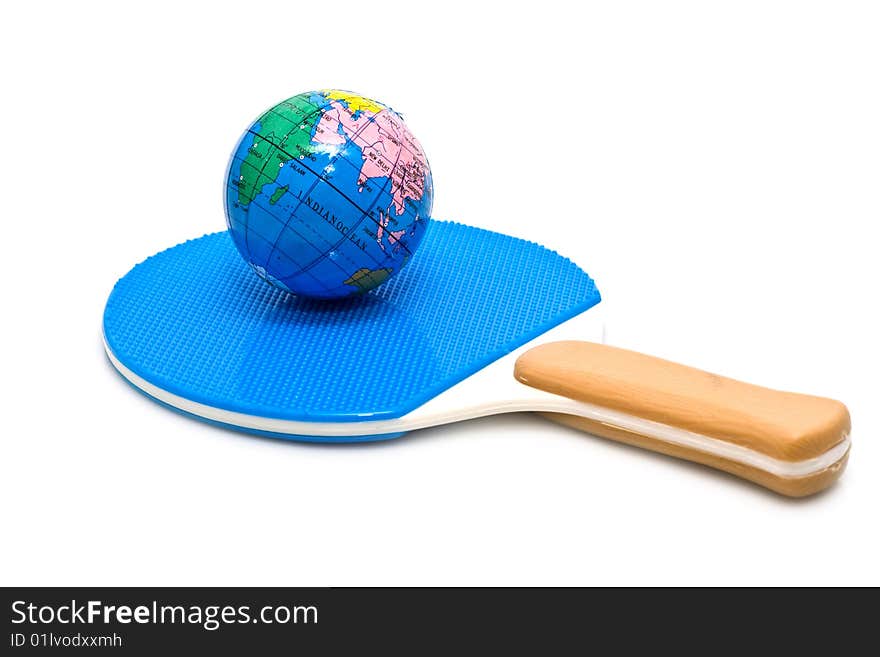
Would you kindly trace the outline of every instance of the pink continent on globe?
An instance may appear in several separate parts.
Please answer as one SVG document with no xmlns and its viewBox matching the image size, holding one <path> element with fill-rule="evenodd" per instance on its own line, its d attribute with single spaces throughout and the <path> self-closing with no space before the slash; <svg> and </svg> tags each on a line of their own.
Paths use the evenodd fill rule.
<svg viewBox="0 0 880 657">
<path fill-rule="evenodd" d="M 387 231 L 387 227 L 390 219 L 391 218 L 380 210 L 377 232 L 377 241 L 384 251 L 384 247 L 382 244 L 382 238 L 387 233 L 389 242 L 393 247 L 393 251 L 396 252 L 400 247 L 400 240 L 406 232 L 406 228 L 398 231 Z M 415 219 L 419 219 L 417 215 Z"/>
<path fill-rule="evenodd" d="M 390 177 L 392 201 L 398 215 L 405 212 L 405 199 L 410 198 L 417 202 L 424 193 L 425 170 L 427 166 L 427 160 L 420 145 L 408 130 L 390 110 L 383 110 L 376 114 L 363 110 L 355 117 L 343 103 L 334 100 L 324 111 L 316 126 L 314 142 L 326 145 L 341 145 L 349 138 L 362 149 L 364 159 L 359 174 L 358 185 L 363 186 L 369 178 Z M 341 125 L 345 135 L 340 134 L 337 127 Z"/>
</svg>

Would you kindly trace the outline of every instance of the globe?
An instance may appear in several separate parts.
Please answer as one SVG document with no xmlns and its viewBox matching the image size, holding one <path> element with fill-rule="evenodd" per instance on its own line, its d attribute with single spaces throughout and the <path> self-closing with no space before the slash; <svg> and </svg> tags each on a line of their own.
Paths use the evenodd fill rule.
<svg viewBox="0 0 880 657">
<path fill-rule="evenodd" d="M 299 94 L 268 109 L 246 131 L 237 144 L 228 166 L 225 205 L 228 230 L 241 256 L 262 279 L 283 290 L 306 297 L 330 299 L 365 293 L 386 281 L 408 263 L 425 235 L 432 209 L 433 187 L 430 165 L 421 146 L 397 112 L 377 101 L 346 91 L 324 90 Z"/>
</svg>

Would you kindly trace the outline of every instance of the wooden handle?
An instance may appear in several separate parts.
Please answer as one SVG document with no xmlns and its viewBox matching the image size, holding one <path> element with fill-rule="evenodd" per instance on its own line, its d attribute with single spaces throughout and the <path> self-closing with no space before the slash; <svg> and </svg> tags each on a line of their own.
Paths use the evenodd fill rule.
<svg viewBox="0 0 880 657">
<path fill-rule="evenodd" d="M 567 341 L 545 344 L 529 350 L 516 361 L 515 376 L 521 383 L 610 411 L 609 415 L 636 419 L 625 427 L 615 422 L 551 413 L 545 414 L 548 418 L 593 434 L 718 468 L 786 495 L 803 496 L 818 492 L 835 481 L 844 469 L 850 450 L 841 451 L 850 431 L 850 418 L 847 408 L 836 400 L 763 388 L 643 354 L 595 343 Z M 695 436 L 689 445 L 669 438 L 676 432 Z M 705 437 L 699 448 L 693 446 Z M 831 455 L 835 461 L 825 463 Z"/>
</svg>

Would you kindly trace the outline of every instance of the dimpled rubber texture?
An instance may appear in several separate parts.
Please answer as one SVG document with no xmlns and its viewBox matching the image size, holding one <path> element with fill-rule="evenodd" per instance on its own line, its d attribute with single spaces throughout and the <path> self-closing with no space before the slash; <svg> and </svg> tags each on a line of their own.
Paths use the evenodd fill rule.
<svg viewBox="0 0 880 657">
<path fill-rule="evenodd" d="M 572 262 L 537 244 L 461 224 L 433 220 L 418 254 L 396 277 L 364 296 L 333 301 L 304 300 L 266 284 L 243 262 L 226 231 L 186 242 L 146 259 L 116 283 L 106 305 L 102 329 L 110 351 L 128 369 L 159 388 L 200 404 L 261 417 L 314 422 L 376 420 L 400 417 L 486 365 L 560 323 L 598 303 L 601 298 L 591 278 Z"/>
</svg>

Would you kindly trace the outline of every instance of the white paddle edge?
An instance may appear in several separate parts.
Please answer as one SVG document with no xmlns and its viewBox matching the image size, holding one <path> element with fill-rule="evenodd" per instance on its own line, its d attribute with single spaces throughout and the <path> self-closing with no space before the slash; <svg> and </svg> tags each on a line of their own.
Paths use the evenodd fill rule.
<svg viewBox="0 0 880 657">
<path fill-rule="evenodd" d="M 601 312 L 594 308 L 563 323 L 497 360 L 400 418 L 381 420 L 361 420 L 350 422 L 313 422 L 264 417 L 226 410 L 196 402 L 167 391 L 151 383 L 129 369 L 115 356 L 104 337 L 103 342 L 108 358 L 116 370 L 135 387 L 161 402 L 195 416 L 244 429 L 296 436 L 339 438 L 400 433 L 497 414 L 521 412 L 551 412 L 579 416 L 661 441 L 753 467 L 779 477 L 800 478 L 820 472 L 837 463 L 849 450 L 851 442 L 849 435 L 832 448 L 817 457 L 794 462 L 777 459 L 760 452 L 722 440 L 602 407 L 566 398 L 521 384 L 513 376 L 514 363 L 521 354 L 539 344 L 563 340 L 585 340 L 604 343 L 604 325 Z"/>
</svg>

